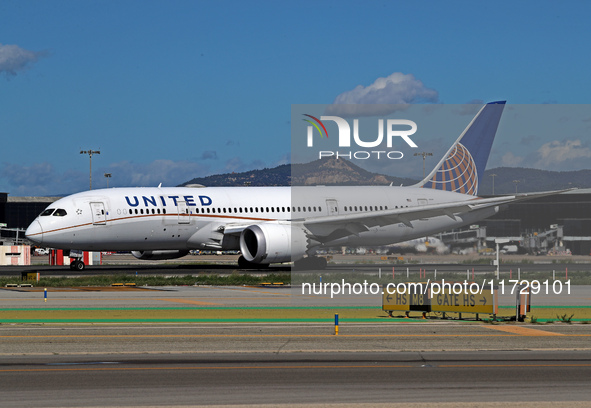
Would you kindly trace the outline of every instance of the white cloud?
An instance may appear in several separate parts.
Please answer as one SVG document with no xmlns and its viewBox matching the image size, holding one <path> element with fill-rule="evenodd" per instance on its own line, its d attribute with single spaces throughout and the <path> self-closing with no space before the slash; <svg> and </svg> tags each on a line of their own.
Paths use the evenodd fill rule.
<svg viewBox="0 0 591 408">
<path fill-rule="evenodd" d="M 287 154 L 282 155 L 279 159 L 270 164 L 271 167 L 276 167 L 281 165 L 290 164 L 291 160 L 291 156 L 289 153 L 285 153 Z"/>
<path fill-rule="evenodd" d="M 23 49 L 16 45 L 4 45 L 0 44 L 0 73 L 4 73 L 8 76 L 12 76 L 17 75 L 18 72 L 27 68 L 27 66 L 37 61 L 41 57 L 46 56 L 47 52 L 35 52 Z"/>
<path fill-rule="evenodd" d="M 254 160 L 249 163 L 245 163 L 242 159 L 238 157 L 234 157 L 226 161 L 224 169 L 227 172 L 243 172 L 255 169 L 262 169 L 266 167 L 265 163 L 260 160 Z"/>
<path fill-rule="evenodd" d="M 163 186 L 176 186 L 193 178 L 205 175 L 208 171 L 208 167 L 198 163 L 185 161 L 162 160 L 155 160 L 149 163 L 137 163 L 126 161 L 111 164 L 108 168 L 108 172 L 112 173 L 112 181 L 110 185 L 135 187 L 158 186 L 161 182 Z"/>
<path fill-rule="evenodd" d="M 559 165 L 567 162 L 572 165 L 572 161 L 591 158 L 591 149 L 588 147 L 582 144 L 581 140 L 577 139 L 578 140 L 553 141 L 542 145 L 538 150 L 539 159 L 537 166 L 544 168 L 548 168 L 548 165 Z"/>
<path fill-rule="evenodd" d="M 89 176 L 88 171 L 67 169 L 62 171 L 56 170 L 51 163 L 42 163 L 25 166 L 19 164 L 3 163 L 0 169 L 0 191 L 8 192 L 13 196 L 50 196 L 68 194 L 88 190 L 89 186 Z M 209 167 L 199 163 L 184 161 L 156 160 L 149 163 L 137 163 L 126 161 L 111 164 L 105 167 L 93 168 L 92 183 L 94 189 L 105 188 L 107 183 L 103 173 L 112 173 L 109 183 L 109 187 L 138 187 L 157 186 L 161 183 L 165 186 L 175 186 L 185 182 L 195 177 L 204 176 L 210 174 Z"/>
<path fill-rule="evenodd" d="M 0 172 L 0 189 L 14 196 L 51 196 L 63 194 L 88 188 L 89 179 L 87 173 L 70 170 L 60 174 L 50 163 L 45 162 L 26 166 L 10 163 L 3 163 Z"/>
<path fill-rule="evenodd" d="M 353 89 L 337 96 L 332 104 L 326 108 L 326 115 L 349 116 L 377 116 L 386 115 L 396 111 L 405 109 L 411 103 L 437 103 L 439 94 L 436 90 L 425 87 L 423 83 L 412 75 L 395 72 L 385 78 L 379 78 L 372 84 L 366 87 L 359 85 Z"/>
<path fill-rule="evenodd" d="M 508 152 L 502 156 L 501 161 L 502 166 L 512 167 L 516 167 L 520 165 L 523 162 L 524 158 L 519 156 L 514 155 L 512 152 Z"/>
<path fill-rule="evenodd" d="M 217 160 L 218 156 L 216 151 L 204 151 L 201 156 L 201 160 Z"/>
</svg>

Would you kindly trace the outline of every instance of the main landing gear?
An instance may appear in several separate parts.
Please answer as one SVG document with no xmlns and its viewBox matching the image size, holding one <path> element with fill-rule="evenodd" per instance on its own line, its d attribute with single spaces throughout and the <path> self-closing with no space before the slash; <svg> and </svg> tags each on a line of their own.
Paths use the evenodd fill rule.
<svg viewBox="0 0 591 408">
<path fill-rule="evenodd" d="M 76 260 L 71 261 L 70 265 L 70 269 L 72 270 L 79 271 L 84 271 L 86 266 L 84 262 L 78 259 L 74 259 Z"/>
</svg>

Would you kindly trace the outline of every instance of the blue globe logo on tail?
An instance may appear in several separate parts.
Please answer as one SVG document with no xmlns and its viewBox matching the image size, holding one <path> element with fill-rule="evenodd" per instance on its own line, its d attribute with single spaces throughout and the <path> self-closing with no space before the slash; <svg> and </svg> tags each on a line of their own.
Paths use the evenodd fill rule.
<svg viewBox="0 0 591 408">
<path fill-rule="evenodd" d="M 423 185 L 423 188 L 429 188 L 441 190 L 457 192 L 463 194 L 476 195 L 478 190 L 478 176 L 475 162 L 468 149 L 460 143 L 457 143 L 446 159 L 438 169 L 430 180 Z"/>
<path fill-rule="evenodd" d="M 484 173 L 498 125 L 505 105 L 504 101 L 487 103 L 471 121 L 463 132 L 434 169 L 426 178 L 415 186 L 459 193 L 469 195 L 477 196 L 480 178 Z"/>
</svg>

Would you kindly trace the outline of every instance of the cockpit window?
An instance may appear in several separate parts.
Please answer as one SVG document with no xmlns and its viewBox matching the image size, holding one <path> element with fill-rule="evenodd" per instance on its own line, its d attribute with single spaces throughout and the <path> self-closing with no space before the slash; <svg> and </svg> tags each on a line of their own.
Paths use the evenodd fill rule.
<svg viewBox="0 0 591 408">
<path fill-rule="evenodd" d="M 57 209 L 53 214 L 53 216 L 58 216 L 62 217 L 68 214 L 67 213 L 64 209 Z"/>
<path fill-rule="evenodd" d="M 49 216 L 53 213 L 55 209 L 53 208 L 49 209 L 47 209 L 40 214 L 40 216 Z"/>
</svg>

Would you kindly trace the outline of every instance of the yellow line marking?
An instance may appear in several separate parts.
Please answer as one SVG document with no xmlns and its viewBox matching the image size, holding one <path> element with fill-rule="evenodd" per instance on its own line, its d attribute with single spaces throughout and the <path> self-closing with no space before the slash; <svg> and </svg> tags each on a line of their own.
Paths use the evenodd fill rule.
<svg viewBox="0 0 591 408">
<path fill-rule="evenodd" d="M 160 300 L 170 302 L 180 303 L 185 304 L 202 305 L 221 305 L 221 303 L 217 303 L 209 302 L 199 301 L 184 299 L 158 299 Z"/>
<path fill-rule="evenodd" d="M 525 327 L 515 326 L 482 326 L 487 328 L 520 335 L 527 336 L 564 336 L 564 334 L 529 328 Z"/>
</svg>

